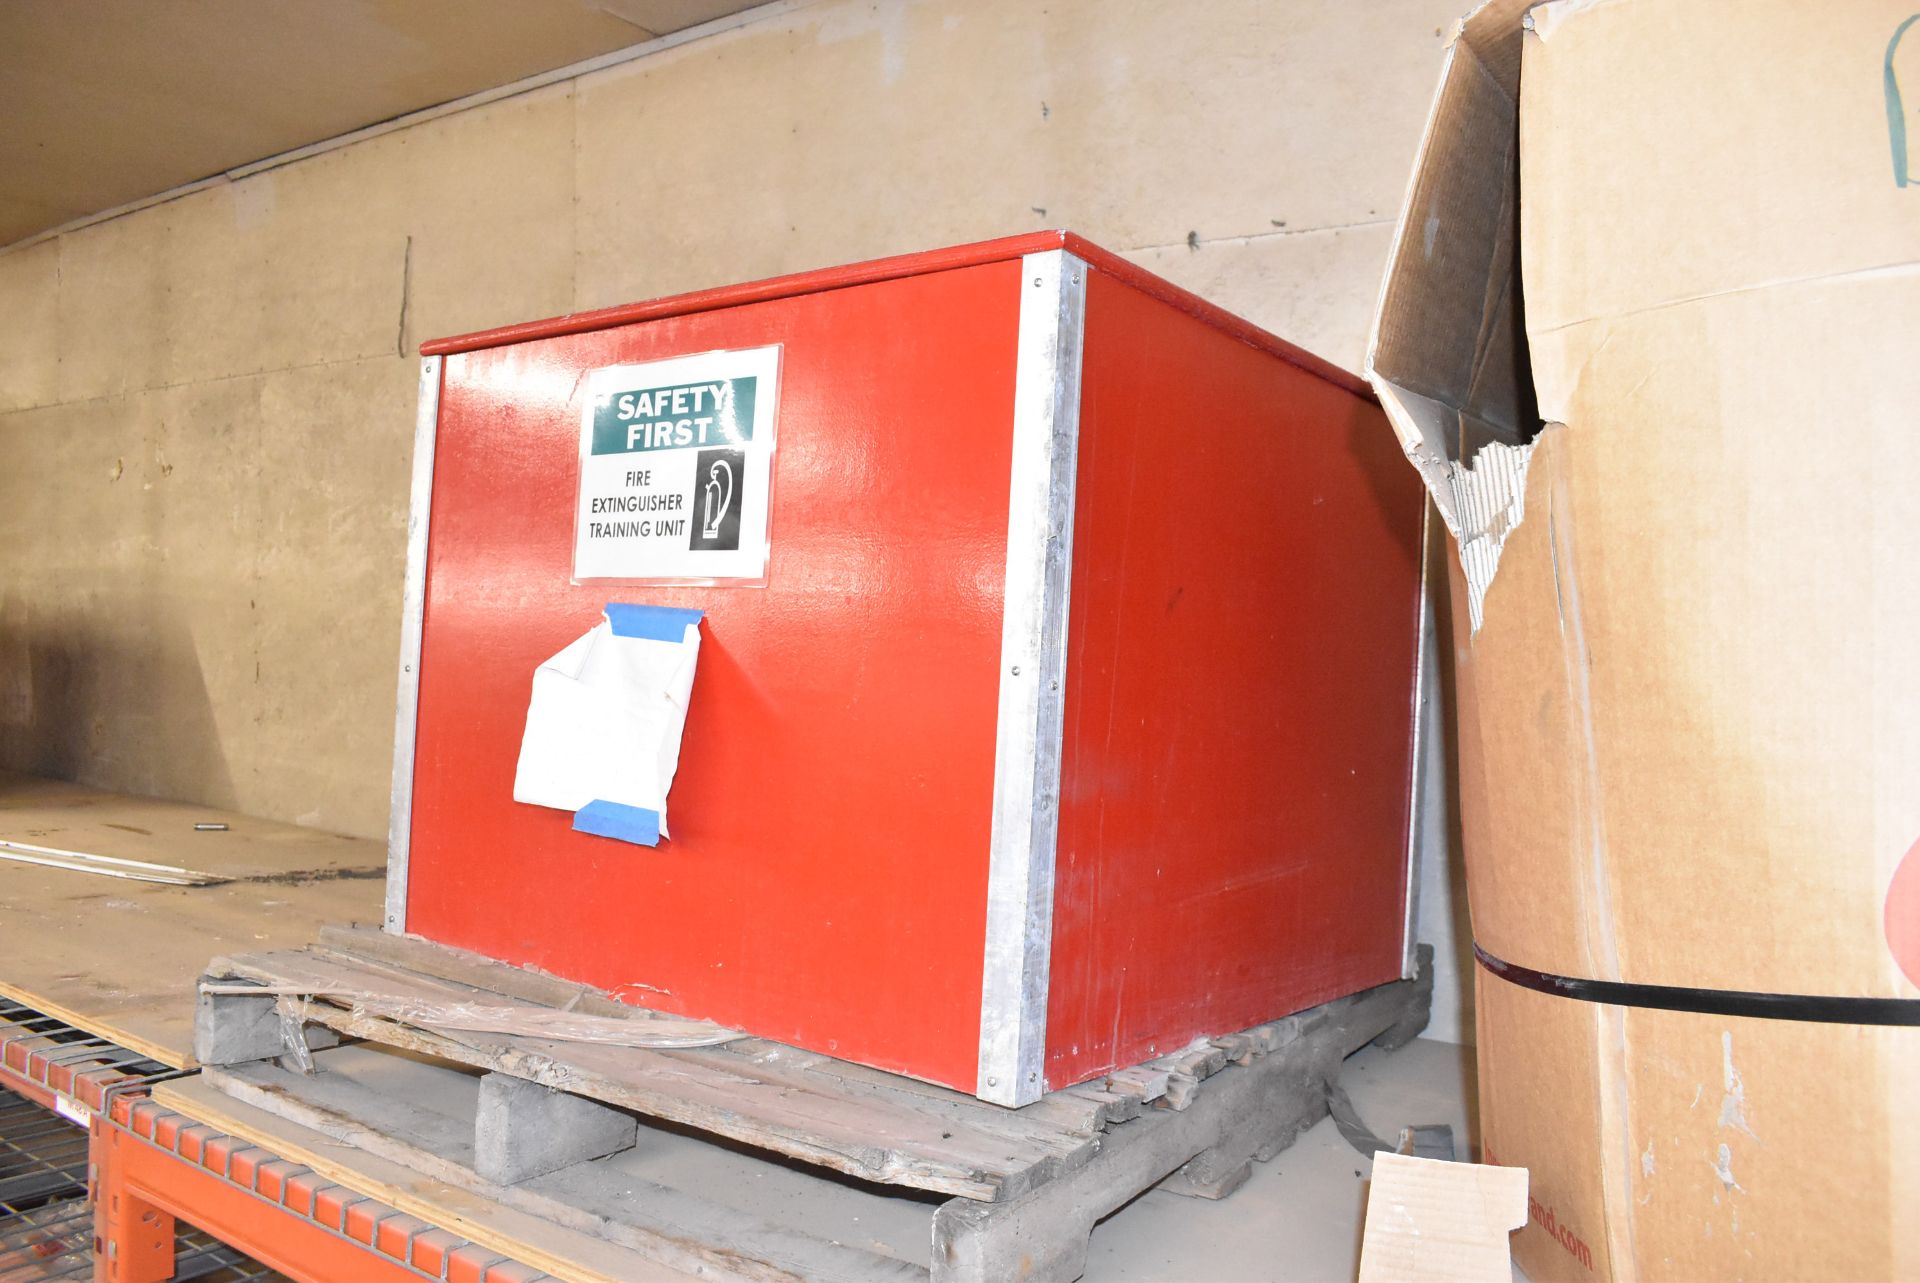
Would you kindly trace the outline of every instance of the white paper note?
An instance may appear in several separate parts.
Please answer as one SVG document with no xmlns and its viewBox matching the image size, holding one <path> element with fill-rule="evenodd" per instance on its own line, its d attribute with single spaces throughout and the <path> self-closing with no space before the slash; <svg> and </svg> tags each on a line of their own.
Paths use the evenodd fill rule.
<svg viewBox="0 0 1920 1283">
<path fill-rule="evenodd" d="M 539 666 L 533 676 L 532 693 L 514 786 L 515 801 L 576 812 L 596 801 L 656 812 L 660 835 L 667 835 L 667 796 L 675 774 L 699 648 L 699 611 L 611 604 L 600 623 Z"/>
</svg>

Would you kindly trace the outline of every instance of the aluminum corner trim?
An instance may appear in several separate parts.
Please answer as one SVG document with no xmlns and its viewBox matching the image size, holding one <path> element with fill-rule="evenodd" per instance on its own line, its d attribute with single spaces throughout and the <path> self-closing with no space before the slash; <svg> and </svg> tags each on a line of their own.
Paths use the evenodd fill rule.
<svg viewBox="0 0 1920 1283">
<path fill-rule="evenodd" d="M 401 935 L 407 927 L 407 901 L 418 698 L 427 566 L 426 562 L 443 357 L 431 355 L 421 362 L 407 533 L 407 554 L 403 596 L 384 916 L 384 930 Z"/>
<path fill-rule="evenodd" d="M 1428 656 L 1435 644 L 1435 611 L 1431 572 L 1434 505 L 1429 499 L 1423 506 L 1416 632 L 1416 659 L 1413 678 L 1407 848 L 1406 852 L 1403 936 L 1403 979 L 1414 979 L 1418 973 L 1417 946 L 1421 868 L 1425 831 L 1428 758 L 1432 748 L 1434 721 L 1429 683 L 1436 674 Z"/>
<path fill-rule="evenodd" d="M 976 1096 L 1008 1107 L 1031 1103 L 1045 1092 L 1044 1061 L 1065 698 L 1069 592 L 1078 447 L 1084 319 L 1089 270 L 1083 261 L 1061 249 L 1024 256 L 1018 324 L 1006 572 Z"/>
</svg>

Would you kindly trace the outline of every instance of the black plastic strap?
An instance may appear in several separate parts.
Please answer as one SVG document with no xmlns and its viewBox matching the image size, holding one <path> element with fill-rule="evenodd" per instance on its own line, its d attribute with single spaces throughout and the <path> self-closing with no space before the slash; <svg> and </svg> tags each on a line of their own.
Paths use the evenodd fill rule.
<svg viewBox="0 0 1920 1283">
<path fill-rule="evenodd" d="M 1920 999 L 1807 995 L 1609 982 L 1554 975 L 1509 963 L 1490 954 L 1475 943 L 1475 957 L 1488 972 L 1504 980 L 1545 993 L 1597 1003 L 1716 1015 L 1863 1025 L 1920 1026 Z"/>
</svg>

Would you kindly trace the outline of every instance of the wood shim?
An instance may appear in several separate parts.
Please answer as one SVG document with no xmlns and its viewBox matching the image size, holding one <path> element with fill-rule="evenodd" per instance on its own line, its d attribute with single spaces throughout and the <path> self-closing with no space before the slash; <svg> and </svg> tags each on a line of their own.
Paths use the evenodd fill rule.
<svg viewBox="0 0 1920 1283">
<path fill-rule="evenodd" d="M 1508 1283 L 1512 1276 L 1509 1235 L 1527 1221 L 1527 1169 L 1440 1161 L 1384 1152 L 1376 1156 L 1363 1236 L 1359 1283 Z"/>
</svg>

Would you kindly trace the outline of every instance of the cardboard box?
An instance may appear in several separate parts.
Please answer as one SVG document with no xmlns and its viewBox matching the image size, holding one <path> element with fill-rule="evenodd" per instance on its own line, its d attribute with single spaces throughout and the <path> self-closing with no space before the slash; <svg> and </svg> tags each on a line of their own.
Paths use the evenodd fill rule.
<svg viewBox="0 0 1920 1283">
<path fill-rule="evenodd" d="M 1470 15 L 1453 41 L 1395 239 L 1367 371 L 1461 547 L 1454 585 L 1459 799 L 1477 947 L 1482 1124 L 1489 1158 L 1531 1169 L 1531 1216 L 1515 1254 L 1533 1279 L 1920 1278 L 1920 835 L 1920 161 L 1920 29 L 1908 4 L 1801 5 L 1779 0 L 1499 0 Z"/>
</svg>

